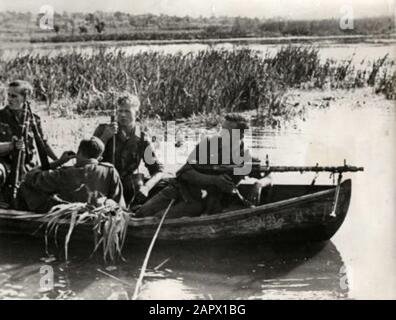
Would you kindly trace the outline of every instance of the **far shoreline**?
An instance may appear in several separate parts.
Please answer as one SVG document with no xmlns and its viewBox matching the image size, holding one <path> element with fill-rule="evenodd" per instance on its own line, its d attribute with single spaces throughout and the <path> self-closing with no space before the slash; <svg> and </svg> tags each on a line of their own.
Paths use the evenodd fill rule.
<svg viewBox="0 0 396 320">
<path fill-rule="evenodd" d="M 272 45 L 295 44 L 324 44 L 328 45 L 345 44 L 354 44 L 391 45 L 396 43 L 396 34 L 383 34 L 379 35 L 349 35 L 319 36 L 293 36 L 271 37 L 250 37 L 230 38 L 196 39 L 178 39 L 156 40 L 104 40 L 70 41 L 64 42 L 38 41 L 31 41 L 27 40 L 19 41 L 2 40 L 2 50 L 12 49 L 37 47 L 35 48 L 74 46 L 82 47 L 101 46 L 111 46 L 115 44 L 120 46 L 157 45 L 174 45 L 205 44 L 209 45 L 224 44 L 246 45 L 257 44 Z"/>
</svg>

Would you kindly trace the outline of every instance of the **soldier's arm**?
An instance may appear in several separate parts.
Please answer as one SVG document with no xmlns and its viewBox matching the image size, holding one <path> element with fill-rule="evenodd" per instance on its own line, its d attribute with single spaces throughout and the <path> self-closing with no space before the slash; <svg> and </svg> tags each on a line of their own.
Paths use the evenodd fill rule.
<svg viewBox="0 0 396 320">
<path fill-rule="evenodd" d="M 149 142 L 147 138 L 146 137 L 144 141 L 143 154 L 143 160 L 145 164 L 145 165 L 149 172 L 151 177 L 152 177 L 157 174 L 163 172 L 163 165 L 159 160 L 150 141 Z"/>
<path fill-rule="evenodd" d="M 103 134 L 104 130 L 104 125 L 99 125 L 95 130 L 93 134 L 93 136 L 100 138 L 103 142 L 107 142 L 105 141 L 104 140 Z"/>
<path fill-rule="evenodd" d="M 50 169 L 55 169 L 59 167 L 60 167 L 76 157 L 76 156 L 75 152 L 71 151 L 64 151 L 60 158 L 50 163 Z"/>
<path fill-rule="evenodd" d="M 144 144 L 144 150 L 143 159 L 144 163 L 150 174 L 150 179 L 145 183 L 144 187 L 141 191 L 147 196 L 149 191 L 163 178 L 163 166 L 156 155 L 153 147 L 146 137 Z"/>
<path fill-rule="evenodd" d="M 118 173 L 114 168 L 112 171 L 111 169 L 111 188 L 110 193 L 107 198 L 110 198 L 117 202 L 121 207 L 126 208 L 126 206 L 123 194 L 123 188 L 122 183 L 120 177 Z"/>
<path fill-rule="evenodd" d="M 63 181 L 61 169 L 44 171 L 40 169 L 35 169 L 26 174 L 25 181 L 28 186 L 37 190 L 45 192 L 51 194 L 58 192 L 62 181 Z"/>
<path fill-rule="evenodd" d="M 6 156 L 12 152 L 14 148 L 14 144 L 12 138 L 13 134 L 10 129 L 8 125 L 1 122 L 0 123 L 0 156 Z"/>
<path fill-rule="evenodd" d="M 181 180 L 189 183 L 195 185 L 205 187 L 212 186 L 216 186 L 217 184 L 218 177 L 217 175 L 205 174 L 198 171 L 193 168 L 193 166 L 187 163 L 177 174 L 177 177 Z"/>
<path fill-rule="evenodd" d="M 204 146 L 201 146 L 209 140 L 204 139 L 196 145 L 194 149 L 189 155 L 187 159 L 187 163 L 180 168 L 176 173 L 176 177 L 182 181 L 188 182 L 190 184 L 196 185 L 201 187 L 214 186 L 215 184 L 215 176 L 208 174 L 204 174 L 196 170 L 191 163 L 196 164 L 199 160 L 198 156 L 199 154 L 199 150 Z"/>
<path fill-rule="evenodd" d="M 230 194 L 234 192 L 236 186 L 230 177 L 224 174 L 216 175 L 204 174 L 198 171 L 193 168 L 185 168 L 182 172 L 178 174 L 179 179 L 189 184 L 192 184 L 203 188 L 204 189 L 210 187 L 216 187 L 221 191 Z M 185 166 L 192 166 L 188 164 Z"/>
<path fill-rule="evenodd" d="M 188 157 L 187 163 L 179 170 L 177 171 L 176 176 L 181 180 L 189 183 L 195 185 L 205 187 L 211 186 L 215 186 L 217 182 L 216 181 L 217 176 L 209 174 L 202 173 L 195 169 L 193 164 L 199 163 L 199 159 L 200 149 L 207 149 L 207 145 L 209 140 L 206 138 L 200 141 L 195 147 Z M 207 159 L 205 154 L 205 160 Z"/>
<path fill-rule="evenodd" d="M 56 161 L 57 159 L 58 161 L 58 158 L 52 148 L 47 142 L 48 141 L 44 140 L 45 147 L 47 154 L 51 159 Z"/>
<path fill-rule="evenodd" d="M 10 142 L 0 142 L 0 156 L 6 156 L 15 150 L 22 150 L 25 148 L 25 144 L 23 140 L 22 139 L 18 140 L 17 137 L 13 137 L 12 141 Z"/>
<path fill-rule="evenodd" d="M 5 156 L 9 154 L 13 151 L 14 147 L 13 143 L 11 142 L 0 142 L 0 156 Z"/>
<path fill-rule="evenodd" d="M 150 191 L 163 177 L 163 172 L 159 172 L 155 174 L 147 181 L 146 182 L 143 187 L 141 187 L 139 191 L 141 192 L 147 197 Z"/>
<path fill-rule="evenodd" d="M 36 120 L 37 125 L 37 129 L 43 141 L 45 149 L 46 154 L 53 160 L 57 160 L 58 158 L 52 148 L 48 143 L 47 139 L 45 139 L 44 133 L 41 125 L 41 121 L 39 117 L 37 117 Z"/>
<path fill-rule="evenodd" d="M 235 187 L 235 185 L 230 178 L 223 174 L 209 174 L 203 173 L 199 171 L 194 168 L 194 164 L 199 164 L 200 149 L 207 150 L 208 143 L 208 139 L 203 139 L 195 148 L 191 153 L 188 158 L 188 162 L 175 174 L 180 180 L 185 182 L 191 184 L 205 188 L 214 186 L 218 188 L 222 191 L 230 194 Z"/>
<path fill-rule="evenodd" d="M 105 145 L 110 139 L 111 139 L 116 132 L 117 131 L 114 126 L 116 126 L 116 124 L 109 125 L 105 124 L 100 124 L 95 130 L 93 135 L 96 137 L 97 137 L 103 141 Z"/>
</svg>

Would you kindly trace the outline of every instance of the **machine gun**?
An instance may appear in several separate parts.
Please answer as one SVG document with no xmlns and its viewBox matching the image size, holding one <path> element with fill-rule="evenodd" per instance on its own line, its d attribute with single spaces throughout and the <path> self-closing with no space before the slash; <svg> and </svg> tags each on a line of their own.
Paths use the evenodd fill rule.
<svg viewBox="0 0 396 320">
<path fill-rule="evenodd" d="M 317 173 L 322 172 L 329 172 L 333 174 L 341 174 L 345 172 L 353 172 L 364 171 L 364 167 L 359 167 L 347 165 L 344 159 L 344 166 L 319 166 L 318 164 L 315 166 L 270 166 L 267 159 L 265 166 L 260 163 L 262 162 L 250 162 L 239 165 L 213 164 L 202 164 L 191 162 L 190 163 L 194 168 L 203 173 L 227 174 L 234 175 L 238 169 L 246 168 L 250 168 L 249 175 L 259 177 L 274 172 L 279 173 L 294 172 L 298 172 L 302 173 L 307 172 L 313 172 Z"/>
<path fill-rule="evenodd" d="M 353 172 L 364 171 L 364 167 L 359 167 L 347 165 L 344 159 L 344 166 L 319 166 L 318 164 L 315 166 L 269 166 L 268 155 L 264 166 L 259 162 L 249 162 L 241 165 L 209 164 L 200 164 L 194 161 L 190 161 L 189 163 L 193 168 L 202 173 L 219 175 L 222 174 L 226 174 L 231 177 L 240 175 L 247 176 L 251 176 L 259 179 L 273 172 L 279 173 L 294 172 L 298 172 L 302 173 L 307 172 L 313 172 L 317 173 L 322 172 L 330 172 L 333 177 L 338 173 L 338 182 L 335 203 L 336 205 L 339 192 L 339 187 L 341 183 L 343 172 Z M 244 198 L 236 188 L 233 193 L 237 196 L 241 203 L 248 207 L 254 205 L 251 201 Z M 243 174 L 238 174 L 237 169 L 242 169 L 244 167 Z M 312 182 L 312 186 L 315 182 L 316 176 Z"/>
</svg>

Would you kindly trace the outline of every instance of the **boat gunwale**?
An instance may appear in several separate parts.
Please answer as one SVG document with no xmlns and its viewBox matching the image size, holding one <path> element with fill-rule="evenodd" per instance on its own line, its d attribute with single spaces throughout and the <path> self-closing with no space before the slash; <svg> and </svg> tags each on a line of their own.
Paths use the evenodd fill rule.
<svg viewBox="0 0 396 320">
<path fill-rule="evenodd" d="M 324 196 L 335 192 L 336 185 L 329 185 L 329 189 L 308 194 L 262 205 L 252 208 L 245 208 L 211 215 L 194 217 L 184 217 L 165 220 L 163 224 L 166 225 L 188 224 L 198 222 L 211 223 L 209 222 L 226 221 L 229 219 L 234 219 L 240 217 L 246 216 L 246 214 L 252 215 L 253 214 L 261 214 L 265 211 L 277 208 L 282 208 L 296 204 L 294 203 L 308 202 L 316 199 L 315 198 Z M 129 225 L 134 227 L 147 226 L 151 225 L 156 226 L 158 219 L 148 218 L 131 218 L 129 224 Z M 342 189 L 346 188 L 350 188 L 350 178 L 341 183 Z"/>
<path fill-rule="evenodd" d="M 291 206 L 297 203 L 312 201 L 319 197 L 329 195 L 335 192 L 336 185 L 329 185 L 329 189 L 303 195 L 287 199 L 265 204 L 252 208 L 244 208 L 207 216 L 189 217 L 185 217 L 170 219 L 164 221 L 164 226 L 186 226 L 197 223 L 204 224 L 209 224 L 213 222 L 233 220 L 249 215 L 263 214 L 263 211 Z M 46 222 L 45 218 L 46 214 L 37 214 L 26 211 L 21 211 L 4 209 L 0 209 L 0 220 L 4 218 L 9 219 L 21 220 L 33 218 L 36 222 Z M 156 227 L 158 224 L 158 219 L 150 217 L 146 218 L 135 218 L 131 217 L 127 228 L 144 227 Z M 341 183 L 341 190 L 347 188 L 351 188 L 351 180 L 347 179 Z M 65 221 L 59 221 L 60 224 L 68 223 Z M 29 216 L 25 214 L 29 212 Z"/>
</svg>

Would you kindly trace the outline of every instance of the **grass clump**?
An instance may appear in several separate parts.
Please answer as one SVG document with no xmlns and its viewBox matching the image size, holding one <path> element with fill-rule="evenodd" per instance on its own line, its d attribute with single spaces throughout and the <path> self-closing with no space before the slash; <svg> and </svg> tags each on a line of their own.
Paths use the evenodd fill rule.
<svg viewBox="0 0 396 320">
<path fill-rule="evenodd" d="M 122 251 L 125 241 L 127 233 L 129 218 L 129 214 L 119 207 L 118 204 L 111 200 L 102 198 L 89 203 L 65 203 L 54 206 L 46 216 L 47 222 L 45 222 L 45 237 L 46 251 L 48 255 L 48 244 L 51 237 L 55 240 L 56 247 L 58 244 L 58 233 L 60 227 L 67 227 L 67 231 L 64 240 L 64 245 L 65 261 L 69 260 L 69 245 L 74 229 L 80 225 L 90 226 L 93 231 L 94 247 L 91 256 L 101 248 L 104 262 L 113 262 L 119 259 L 123 260 Z"/>
</svg>

